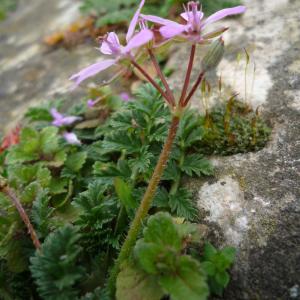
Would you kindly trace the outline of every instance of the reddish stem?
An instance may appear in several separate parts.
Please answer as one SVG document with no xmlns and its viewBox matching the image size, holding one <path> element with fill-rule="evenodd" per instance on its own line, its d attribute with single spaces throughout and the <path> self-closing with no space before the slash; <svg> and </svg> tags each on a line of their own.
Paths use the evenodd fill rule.
<svg viewBox="0 0 300 300">
<path fill-rule="evenodd" d="M 191 75 L 193 67 L 194 60 L 195 56 L 196 46 L 194 43 L 191 48 L 190 58 L 189 61 L 188 67 L 184 84 L 182 91 L 182 92 L 179 103 L 180 105 L 183 103 L 186 96 L 188 87 L 190 82 Z"/>
<path fill-rule="evenodd" d="M 168 103 L 172 105 L 171 101 L 168 96 L 165 92 L 155 81 L 147 72 L 147 71 L 142 68 L 133 58 L 131 61 L 131 62 L 143 75 L 159 92 L 166 100 Z"/>
<path fill-rule="evenodd" d="M 26 226 L 31 237 L 33 243 L 36 249 L 40 249 L 41 247 L 41 245 L 37 235 L 31 223 L 29 218 L 20 201 L 12 190 L 6 185 L 0 187 L 0 190 L 8 196 L 18 211 L 19 214 L 21 218 Z"/>
<path fill-rule="evenodd" d="M 170 99 L 171 104 L 174 106 L 176 105 L 174 96 L 166 79 L 153 52 L 152 49 L 148 49 L 148 52 L 151 60 L 157 72 L 157 73 L 161 80 L 166 90 L 166 94 L 167 94 L 169 99 Z"/>
<path fill-rule="evenodd" d="M 199 75 L 197 80 L 193 86 L 190 92 L 187 97 L 183 102 L 181 106 L 184 107 L 188 104 L 190 100 L 195 93 L 197 89 L 201 83 L 204 77 L 205 73 L 203 70 Z"/>
</svg>

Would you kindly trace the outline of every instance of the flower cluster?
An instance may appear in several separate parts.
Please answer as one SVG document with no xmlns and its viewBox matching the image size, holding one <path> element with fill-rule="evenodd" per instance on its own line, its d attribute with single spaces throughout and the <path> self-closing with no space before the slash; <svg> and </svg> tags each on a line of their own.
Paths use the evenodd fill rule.
<svg viewBox="0 0 300 300">
<path fill-rule="evenodd" d="M 190 82 L 190 78 L 194 60 L 196 46 L 203 44 L 209 44 L 213 43 L 215 38 L 221 36 L 228 28 L 224 27 L 220 27 L 212 31 L 207 31 L 207 27 L 211 24 L 220 20 L 228 16 L 245 13 L 246 7 L 240 6 L 224 9 L 217 12 L 205 19 L 200 4 L 194 1 L 188 2 L 180 16 L 181 23 L 161 18 L 157 16 L 140 14 L 146 0 L 142 0 L 130 23 L 126 38 L 126 46 L 121 45 L 118 36 L 113 31 L 100 38 L 100 46 L 98 50 L 110 58 L 91 65 L 73 75 L 70 79 L 75 81 L 76 86 L 83 81 L 115 65 L 126 66 L 129 64 L 138 69 L 145 77 L 162 95 L 171 107 L 182 107 L 186 106 L 204 77 L 205 70 L 203 70 L 194 86 L 192 87 L 191 92 L 187 96 L 187 90 Z M 176 101 L 172 92 L 155 58 L 153 50 L 166 42 L 173 40 L 184 41 L 190 43 L 192 47 L 189 64 L 180 100 Z M 165 90 L 147 73 L 137 61 L 144 50 L 146 50 L 150 57 L 164 86 Z M 223 53 L 224 44 L 221 38 L 212 47 L 212 54 L 217 56 Z M 208 55 L 211 61 L 220 62 L 220 57 L 211 60 L 212 55 Z M 154 25 L 150 30 L 148 26 L 149 22 Z M 91 108 L 94 104 L 90 102 L 88 104 Z M 216 66 L 212 64 L 207 67 L 213 67 Z M 207 62 L 201 65 L 208 65 Z M 139 30 L 136 29 L 139 24 Z M 159 39 L 156 38 L 159 34 Z"/>
<path fill-rule="evenodd" d="M 52 108 L 50 111 L 50 113 L 53 119 L 52 124 L 53 126 L 60 127 L 70 126 L 76 122 L 81 120 L 81 118 L 76 116 L 66 116 L 58 112 L 56 108 Z M 68 133 L 67 131 L 63 133 L 63 136 L 67 143 L 75 145 L 80 145 L 81 143 L 80 141 L 77 137 L 75 133 L 69 132 Z"/>
</svg>

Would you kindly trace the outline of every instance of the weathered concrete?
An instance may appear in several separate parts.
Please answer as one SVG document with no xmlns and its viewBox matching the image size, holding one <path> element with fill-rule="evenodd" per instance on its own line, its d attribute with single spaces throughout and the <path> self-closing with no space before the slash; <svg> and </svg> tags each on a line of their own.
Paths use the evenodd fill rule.
<svg viewBox="0 0 300 300">
<path fill-rule="evenodd" d="M 256 300 L 264 299 L 269 300 L 300 299 L 300 155 L 300 108 L 299 104 L 300 88 L 300 66 L 299 62 L 300 48 L 300 2 L 283 0 L 279 1 L 245 0 L 248 11 L 243 18 L 236 20 L 227 20 L 223 22 L 231 27 L 230 32 L 226 33 L 225 40 L 228 46 L 227 55 L 219 67 L 218 74 L 222 73 L 223 81 L 229 89 L 239 92 L 242 98 L 245 94 L 244 81 L 244 60 L 240 62 L 240 68 L 236 67 L 236 49 L 241 50 L 245 47 L 254 59 L 256 66 L 256 76 L 253 88 L 251 88 L 253 75 L 248 75 L 247 101 L 255 107 L 259 106 L 265 117 L 270 120 L 274 129 L 268 146 L 259 152 L 220 158 L 214 156 L 213 161 L 216 167 L 216 179 L 210 182 L 193 180 L 188 184 L 195 192 L 199 207 L 203 213 L 203 219 L 210 225 L 216 243 L 235 245 L 238 249 L 238 257 L 232 273 L 233 280 L 223 298 L 228 300 L 243 299 Z M 180 62 L 187 51 L 176 52 L 177 60 L 181 56 Z M 180 83 L 180 73 L 175 73 L 173 80 Z M 196 96 L 193 105 L 203 109 Z"/>
</svg>

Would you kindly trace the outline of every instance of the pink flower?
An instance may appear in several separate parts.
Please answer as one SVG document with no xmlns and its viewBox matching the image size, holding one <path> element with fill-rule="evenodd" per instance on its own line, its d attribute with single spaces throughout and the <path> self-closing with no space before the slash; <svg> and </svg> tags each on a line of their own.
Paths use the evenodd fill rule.
<svg viewBox="0 0 300 300">
<path fill-rule="evenodd" d="M 130 95 L 128 93 L 124 92 L 123 92 L 119 95 L 120 97 L 124 102 L 128 102 L 130 99 Z"/>
<path fill-rule="evenodd" d="M 87 106 L 90 108 L 93 108 L 96 103 L 97 102 L 91 99 L 90 98 L 87 102 Z"/>
<path fill-rule="evenodd" d="M 116 64 L 123 59 L 128 59 L 132 55 L 131 51 L 144 45 L 148 43 L 153 38 L 153 34 L 151 30 L 144 28 L 138 33 L 134 35 L 136 26 L 139 20 L 140 13 L 146 0 L 142 0 L 140 4 L 138 9 L 134 15 L 130 23 L 128 31 L 126 36 L 127 46 L 122 46 L 119 41 L 118 36 L 113 32 L 108 33 L 107 35 L 102 38 L 102 43 L 100 49 L 101 53 L 112 57 L 113 58 L 99 62 L 88 67 L 73 75 L 70 79 L 75 81 L 76 85 L 78 85 L 83 81 L 88 78 L 95 75 L 100 72 L 103 71 Z"/>
<path fill-rule="evenodd" d="M 78 138 L 75 133 L 69 132 L 65 132 L 63 135 L 63 136 L 67 143 L 74 145 L 81 145 L 81 141 Z"/>
<path fill-rule="evenodd" d="M 198 43 L 210 38 L 217 36 L 224 32 L 228 28 L 222 28 L 207 34 L 203 35 L 202 33 L 206 26 L 210 24 L 220 20 L 228 16 L 233 15 L 244 13 L 247 9 L 243 6 L 239 6 L 231 8 L 224 9 L 217 12 L 209 17 L 203 21 L 204 14 L 199 8 L 199 2 L 189 1 L 185 10 L 186 11 L 180 15 L 185 20 L 185 24 L 180 24 L 173 21 L 150 15 L 141 15 L 143 19 L 161 25 L 160 32 L 163 37 L 167 39 L 170 39 L 178 36 L 186 38 L 195 43 Z"/>
<path fill-rule="evenodd" d="M 50 111 L 50 113 L 52 116 L 54 120 L 52 121 L 52 125 L 53 125 L 57 127 L 67 126 L 70 125 L 79 120 L 81 120 L 81 118 L 80 117 L 72 116 L 66 116 L 58 112 L 57 109 L 53 108 Z"/>
</svg>

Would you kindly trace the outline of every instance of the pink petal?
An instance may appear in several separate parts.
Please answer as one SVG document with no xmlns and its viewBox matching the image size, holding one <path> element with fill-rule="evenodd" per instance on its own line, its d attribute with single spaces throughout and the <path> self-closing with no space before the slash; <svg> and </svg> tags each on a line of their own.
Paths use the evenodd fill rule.
<svg viewBox="0 0 300 300">
<path fill-rule="evenodd" d="M 153 33 L 152 31 L 148 29 L 143 29 L 145 30 L 142 30 L 137 34 L 131 38 L 126 47 L 124 47 L 123 52 L 124 54 L 130 52 L 132 49 L 140 47 L 144 45 L 150 41 L 152 38 L 153 40 Z"/>
<path fill-rule="evenodd" d="M 119 93 L 120 98 L 125 102 L 128 102 L 130 99 L 130 95 L 128 93 L 124 92 L 123 91 L 120 95 Z"/>
<path fill-rule="evenodd" d="M 91 99 L 90 98 L 87 102 L 87 106 L 90 108 L 94 107 L 96 103 L 97 102 Z"/>
<path fill-rule="evenodd" d="M 81 145 L 81 141 L 78 138 L 75 133 L 64 132 L 66 133 L 63 134 L 64 137 L 67 142 L 67 143 L 75 145 Z"/>
<path fill-rule="evenodd" d="M 186 30 L 186 26 L 184 25 L 176 24 L 176 26 L 172 25 L 164 26 L 160 28 L 160 32 L 163 37 L 167 39 L 169 39 L 181 34 Z"/>
<path fill-rule="evenodd" d="M 141 15 L 141 16 L 144 20 L 148 21 L 162 25 L 166 25 L 164 26 L 171 25 L 181 25 L 173 21 L 155 16 L 149 15 Z"/>
<path fill-rule="evenodd" d="M 63 117 L 63 115 L 58 112 L 56 108 L 51 108 L 50 112 L 51 116 L 55 119 L 62 119 Z"/>
<path fill-rule="evenodd" d="M 83 81 L 90 77 L 91 77 L 104 70 L 115 64 L 117 61 L 118 60 L 114 60 L 110 59 L 111 60 L 105 60 L 92 65 L 82 70 L 78 73 L 71 76 L 70 80 L 75 80 L 76 85 L 78 85 Z"/>
<path fill-rule="evenodd" d="M 79 120 L 81 120 L 81 118 L 80 117 L 72 116 L 66 116 L 68 117 L 64 117 L 62 120 L 63 125 L 70 125 Z"/>
<path fill-rule="evenodd" d="M 186 20 L 188 23 L 190 17 L 191 20 L 192 19 L 194 18 L 193 12 L 188 12 L 190 13 L 185 12 L 180 15 L 184 20 Z M 200 21 L 203 18 L 204 14 L 202 11 L 197 11 L 197 15 Z"/>
<path fill-rule="evenodd" d="M 100 50 L 103 54 L 110 55 L 116 55 L 120 52 L 121 46 L 118 37 L 114 32 L 110 32 L 108 35 L 107 40 L 104 40 L 101 45 Z"/>
<path fill-rule="evenodd" d="M 129 41 L 132 37 L 134 34 L 136 26 L 138 22 L 139 17 L 142 9 L 145 3 L 145 0 L 142 0 L 140 4 L 138 9 L 134 15 L 130 23 L 128 31 L 126 37 L 126 41 L 129 42 Z"/>
<path fill-rule="evenodd" d="M 229 8 L 221 10 L 212 15 L 206 19 L 202 26 L 202 28 L 209 24 L 213 23 L 222 19 L 228 16 L 232 15 L 241 14 L 245 12 L 246 11 L 246 7 L 244 6 L 236 6 L 238 7 Z"/>
</svg>

